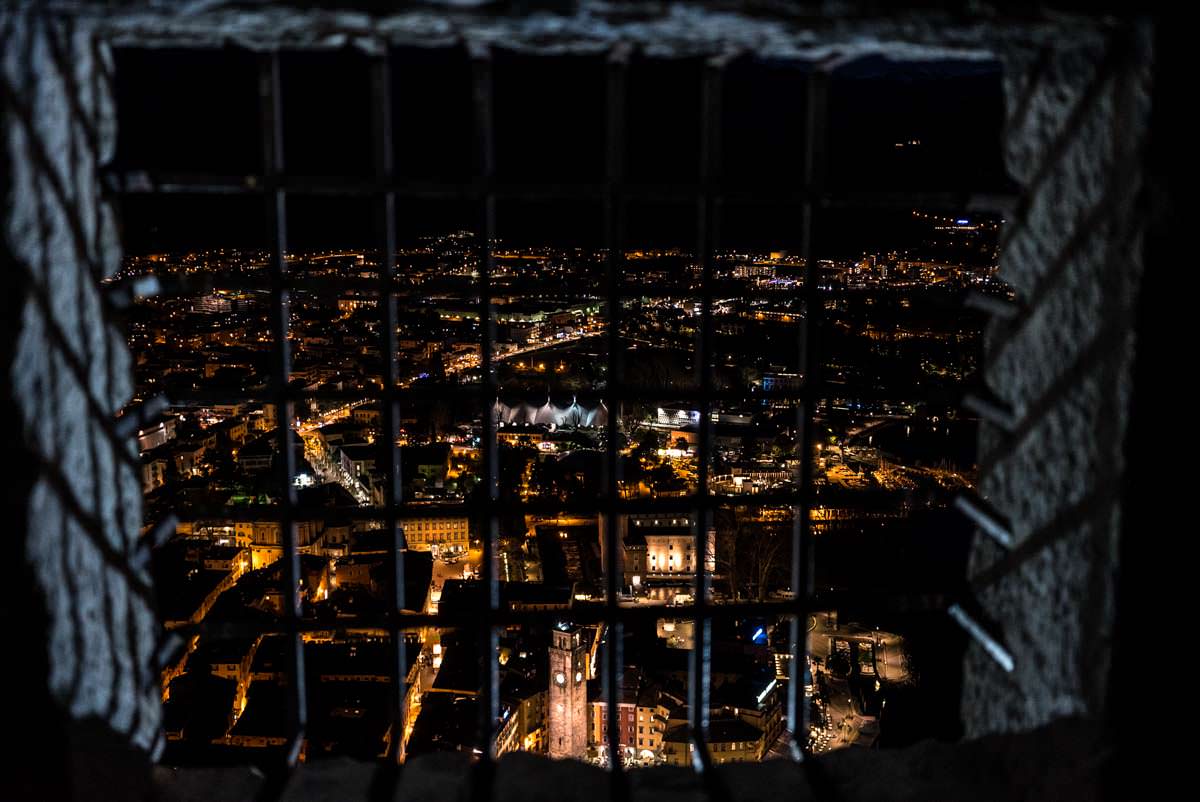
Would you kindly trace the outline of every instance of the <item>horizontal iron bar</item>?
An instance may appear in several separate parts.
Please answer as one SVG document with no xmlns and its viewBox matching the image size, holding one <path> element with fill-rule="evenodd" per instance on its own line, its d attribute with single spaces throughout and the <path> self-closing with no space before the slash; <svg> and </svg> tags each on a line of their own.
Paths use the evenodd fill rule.
<svg viewBox="0 0 1200 802">
<path fill-rule="evenodd" d="M 167 396 L 160 394 L 151 397 L 137 404 L 130 405 L 114 421 L 114 435 L 121 439 L 130 438 L 137 434 L 139 429 L 148 425 L 161 416 L 171 406 Z"/>
<path fill-rule="evenodd" d="M 611 190 L 623 201 L 686 204 L 705 194 L 726 203 L 798 205 L 809 200 L 826 207 L 879 207 L 905 209 L 920 207 L 965 209 L 972 204 L 986 203 L 979 196 L 965 191 L 946 190 L 882 191 L 843 189 L 813 195 L 800 186 L 781 188 L 780 182 L 721 180 L 669 183 L 624 182 L 611 189 L 605 182 L 549 182 L 545 183 L 486 181 L 445 182 L 406 180 L 384 181 L 343 176 L 286 176 L 273 180 L 260 175 L 223 175 L 135 171 L 109 171 L 105 177 L 106 189 L 115 194 L 206 194 L 229 195 L 262 194 L 280 189 L 293 194 L 373 196 L 389 192 L 406 199 L 478 201 L 490 195 L 499 200 L 603 200 Z"/>
<path fill-rule="evenodd" d="M 150 751 L 150 761 L 152 765 L 157 765 L 160 761 L 166 746 L 166 741 L 165 732 L 160 728 L 157 732 Z"/>
<path fill-rule="evenodd" d="M 955 498 L 953 506 L 969 518 L 983 531 L 1006 549 L 1012 549 L 1013 539 L 1010 527 L 1000 514 L 982 499 L 973 493 L 961 493 Z"/>
<path fill-rule="evenodd" d="M 974 391 L 966 394 L 962 401 L 962 407 L 1006 431 L 1012 431 L 1017 424 L 1018 416 L 1011 406 L 991 393 L 983 391 Z"/>
<path fill-rule="evenodd" d="M 175 513 L 170 513 L 164 517 L 144 534 L 131 560 L 131 567 L 139 571 L 145 569 L 149 563 L 154 550 L 163 545 L 175 535 L 180 520 Z"/>
<path fill-rule="evenodd" d="M 705 400 L 731 403 L 768 401 L 800 403 L 809 396 L 804 390 L 763 390 L 752 388 L 719 389 L 707 391 L 694 383 L 683 387 L 671 386 L 624 385 L 608 393 L 597 391 L 597 395 L 622 401 L 665 402 L 677 403 Z M 398 387 L 390 393 L 379 389 L 347 390 L 310 390 L 292 387 L 285 390 L 288 400 L 355 401 L 396 400 L 401 402 L 445 400 L 448 395 L 457 398 L 487 398 L 495 392 L 479 384 Z M 866 386 L 854 387 L 836 383 L 826 383 L 813 393 L 822 404 L 835 400 L 891 401 L 897 403 L 958 403 L 962 392 L 955 388 L 919 387 L 892 389 Z M 275 403 L 279 396 L 272 390 L 261 389 L 235 393 L 211 391 L 174 391 L 169 399 L 173 406 L 194 406 L 224 404 L 256 404 Z M 509 392 L 501 386 L 500 394 L 503 398 Z"/>
<path fill-rule="evenodd" d="M 290 272 L 283 282 L 284 288 L 295 291 L 319 293 L 338 292 L 363 292 L 371 294 L 360 300 L 369 301 L 378 299 L 381 285 L 387 286 L 400 302 L 409 296 L 427 297 L 422 288 L 412 286 L 401 272 L 391 280 L 370 277 L 303 275 L 310 260 L 297 256 L 289 261 Z M 672 300 L 698 300 L 701 288 L 682 283 L 676 286 L 659 281 L 652 286 L 645 286 L 637 282 L 639 263 L 633 259 L 626 259 L 623 282 L 619 285 L 616 298 L 625 301 L 633 301 L 644 298 Z M 274 285 L 265 268 L 261 276 L 247 275 L 228 276 L 206 275 L 207 282 L 175 292 L 163 291 L 159 296 L 204 295 L 215 289 L 249 291 L 267 291 Z M 732 288 L 726 293 L 721 292 L 718 285 L 716 296 L 720 300 L 736 291 L 736 301 L 789 301 L 795 298 L 795 289 L 780 289 Z M 564 297 L 607 303 L 607 293 L 598 287 L 593 291 L 580 290 Z M 165 283 L 171 280 L 171 273 L 143 276 Z M 477 299 L 465 293 L 454 301 L 477 303 Z M 797 323 L 803 316 L 803 311 L 793 310 Z M 508 295 L 507 291 L 500 287 L 496 295 Z"/>
<path fill-rule="evenodd" d="M 406 632 L 426 628 L 474 630 L 482 626 L 505 627 L 568 621 L 578 624 L 603 624 L 609 622 L 614 612 L 600 601 L 586 606 L 561 609 L 529 609 L 469 610 L 460 612 L 410 613 L 406 611 L 348 617 L 327 621 L 306 618 L 295 621 L 279 619 L 270 625 L 245 620 L 227 621 L 204 621 L 175 628 L 170 632 L 183 636 L 198 634 L 212 638 L 223 638 L 262 634 L 281 634 L 366 629 Z M 759 602 L 709 603 L 702 605 L 643 605 L 615 608 L 616 620 L 621 623 L 652 621 L 665 618 L 680 619 L 722 619 L 798 615 L 810 610 L 855 608 L 890 613 L 946 612 L 953 601 L 941 594 L 891 594 L 848 591 L 815 592 L 809 599 Z"/>
<path fill-rule="evenodd" d="M 996 215 L 1004 215 L 1005 220 L 1015 213 L 1020 201 L 1020 195 L 1013 193 L 978 193 L 969 196 L 963 210 L 968 213 L 980 213 Z"/>
<path fill-rule="evenodd" d="M 997 319 L 1007 321 L 1014 319 L 1022 309 L 1018 304 L 1010 300 L 1001 298 L 995 295 L 981 292 L 977 290 L 971 290 L 965 297 L 963 302 L 965 307 L 979 310 Z"/>
<path fill-rule="evenodd" d="M 398 504 L 393 512 L 400 518 L 473 516 L 483 512 L 547 515 L 563 514 L 590 515 L 611 510 L 621 514 L 658 513 L 690 513 L 698 510 L 728 507 L 772 507 L 797 505 L 802 494 L 798 491 L 789 491 L 748 495 L 711 495 L 706 499 L 696 495 L 609 500 L 604 497 L 578 502 L 567 502 L 556 500 L 493 500 L 482 498 L 455 503 L 431 503 L 419 501 L 405 501 Z M 233 521 L 270 521 L 281 515 L 278 505 L 190 505 L 176 508 L 176 514 L 188 521 L 226 520 Z M 344 508 L 293 506 L 295 520 L 309 520 L 334 517 L 365 521 L 386 519 L 389 510 L 382 506 L 360 506 Z"/>
<path fill-rule="evenodd" d="M 115 309 L 125 309 L 137 300 L 161 294 L 164 287 L 157 275 L 139 275 L 116 281 L 108 282 L 103 285 L 104 291 Z"/>
<path fill-rule="evenodd" d="M 957 603 L 951 605 L 947 610 L 948 615 L 957 622 L 961 627 L 977 641 L 1005 672 L 1012 672 L 1015 666 L 1012 654 L 995 638 L 991 635 Z"/>
<path fill-rule="evenodd" d="M 477 384 L 396 387 L 388 393 L 381 389 L 315 390 L 292 386 L 285 389 L 284 395 L 290 402 L 305 401 L 343 401 L 347 402 L 393 400 L 401 402 L 428 401 L 443 401 L 449 396 L 457 399 L 486 398 L 485 388 Z M 238 393 L 182 390 L 172 392 L 170 398 L 171 406 L 198 406 L 224 404 L 273 404 L 277 402 L 280 394 L 272 389 L 258 389 Z"/>
<path fill-rule="evenodd" d="M 178 631 L 163 633 L 155 655 L 156 664 L 160 670 L 177 661 L 186 647 L 187 639 Z"/>
</svg>

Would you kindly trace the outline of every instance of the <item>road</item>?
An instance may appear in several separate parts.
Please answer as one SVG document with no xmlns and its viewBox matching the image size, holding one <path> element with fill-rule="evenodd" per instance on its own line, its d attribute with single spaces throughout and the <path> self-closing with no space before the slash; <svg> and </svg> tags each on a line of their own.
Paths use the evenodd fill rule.
<svg viewBox="0 0 1200 802">
<path fill-rule="evenodd" d="M 493 356 L 493 363 L 497 363 L 528 354 L 557 347 L 574 342 L 604 334 L 604 329 L 598 330 L 587 330 L 580 333 L 562 338 L 540 343 Z M 479 367 L 479 356 L 473 354 L 458 360 L 455 364 L 447 365 L 444 373 L 451 375 Z M 402 386 L 407 386 L 417 379 L 413 378 L 398 382 Z"/>
<path fill-rule="evenodd" d="M 319 480 L 318 484 L 331 483 L 340 484 L 361 505 L 369 504 L 371 499 L 369 492 L 357 478 L 345 471 L 340 464 L 334 464 L 329 461 L 321 447 L 319 439 L 315 432 L 311 430 L 300 435 L 304 444 L 304 454 L 306 459 L 317 473 Z"/>
<path fill-rule="evenodd" d="M 875 644 L 875 666 L 877 675 L 881 680 L 891 683 L 903 683 L 909 681 L 910 676 L 906 662 L 903 638 L 896 634 L 851 623 L 834 626 L 833 616 L 827 612 L 813 614 L 810 618 L 809 639 L 810 654 L 821 658 L 824 663 L 828 659 L 831 639 L 836 638 L 856 642 L 870 642 Z"/>
<path fill-rule="evenodd" d="M 412 729 L 420 712 L 422 694 L 433 687 L 440 665 L 440 656 L 435 653 L 435 645 L 441 645 L 438 631 L 430 626 L 421 630 L 421 649 L 417 657 L 418 669 L 408 697 L 408 711 L 403 739 L 406 746 L 412 733 Z M 434 559 L 430 586 L 425 613 L 433 612 L 434 599 L 439 598 L 446 580 L 468 577 L 477 575 L 481 558 L 480 550 L 474 549 L 452 563 L 439 559 Z"/>
<path fill-rule="evenodd" d="M 478 575 L 482 559 L 482 553 L 480 549 L 471 549 L 465 557 L 460 557 L 452 562 L 439 559 L 433 560 L 433 574 L 431 580 L 431 591 L 441 591 L 445 581 L 449 579 L 455 579 L 474 578 Z"/>
<path fill-rule="evenodd" d="M 324 453 L 316 432 L 323 426 L 343 420 L 351 415 L 354 409 L 370 402 L 370 398 L 353 401 L 298 422 L 294 428 L 304 444 L 304 456 L 318 474 L 319 484 L 328 483 L 337 483 L 343 486 L 360 505 L 368 505 L 371 500 L 370 494 L 366 487 L 355 477 L 343 470 L 341 465 L 331 463 Z"/>
</svg>

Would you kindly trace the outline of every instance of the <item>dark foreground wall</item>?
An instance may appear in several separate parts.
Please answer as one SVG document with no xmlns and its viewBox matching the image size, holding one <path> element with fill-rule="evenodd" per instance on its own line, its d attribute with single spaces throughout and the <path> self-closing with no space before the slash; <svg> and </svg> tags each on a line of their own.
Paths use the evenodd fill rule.
<svg viewBox="0 0 1200 802">
<path fill-rule="evenodd" d="M 125 761 L 144 764 L 161 727 L 158 679 L 153 663 L 159 628 L 151 603 L 150 577 L 134 560 L 141 524 L 141 486 L 136 442 L 116 431 L 115 415 L 130 399 L 133 380 L 124 333 L 109 321 L 99 283 L 119 266 L 120 254 L 111 207 L 100 199 L 97 165 L 109 159 L 116 140 L 110 92 L 111 54 L 86 27 L 73 26 L 68 18 L 16 13 L 0 15 L 0 122 L 0 176 L 4 176 L 3 246 L 3 392 L 6 470 L 4 519 L 15 586 L 4 594 L 5 665 L 16 677 L 5 685 L 9 737 L 38 745 L 3 778 L 37 787 L 10 798 L 39 798 L 49 789 L 79 795 L 81 786 L 92 786 L 88 798 L 104 798 L 122 787 L 104 781 L 110 770 L 123 785 L 138 780 Z"/>
</svg>

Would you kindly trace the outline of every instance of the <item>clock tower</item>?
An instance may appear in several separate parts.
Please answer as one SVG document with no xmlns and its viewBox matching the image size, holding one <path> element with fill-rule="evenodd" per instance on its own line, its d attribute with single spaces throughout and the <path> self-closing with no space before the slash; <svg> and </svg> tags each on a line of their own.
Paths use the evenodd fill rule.
<svg viewBox="0 0 1200 802">
<path fill-rule="evenodd" d="M 587 670 L 586 649 L 581 641 L 581 629 L 567 624 L 560 624 L 551 631 L 551 644 L 549 650 L 549 688 L 548 699 L 549 735 L 549 756 L 556 759 L 571 758 L 582 760 L 586 757 L 587 737 Z"/>
</svg>

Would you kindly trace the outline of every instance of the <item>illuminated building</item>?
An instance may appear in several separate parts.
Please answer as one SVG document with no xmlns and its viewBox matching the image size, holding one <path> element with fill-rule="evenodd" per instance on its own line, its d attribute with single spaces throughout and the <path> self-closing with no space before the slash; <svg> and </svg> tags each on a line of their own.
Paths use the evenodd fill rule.
<svg viewBox="0 0 1200 802">
<path fill-rule="evenodd" d="M 587 650 L 581 639 L 581 629 L 565 624 L 561 624 L 551 632 L 552 639 L 549 651 L 549 692 L 548 696 L 549 740 L 548 748 L 549 756 L 556 759 L 566 758 L 583 759 L 586 753 L 588 729 L 587 680 Z"/>
<path fill-rule="evenodd" d="M 457 517 L 426 517 L 405 519 L 401 521 L 408 548 L 417 551 L 431 551 L 436 556 L 442 553 L 459 553 L 467 551 L 469 544 L 469 520 L 464 516 Z"/>
</svg>

